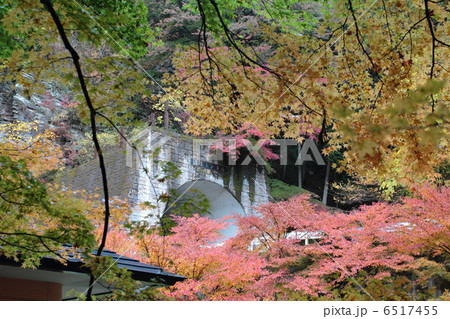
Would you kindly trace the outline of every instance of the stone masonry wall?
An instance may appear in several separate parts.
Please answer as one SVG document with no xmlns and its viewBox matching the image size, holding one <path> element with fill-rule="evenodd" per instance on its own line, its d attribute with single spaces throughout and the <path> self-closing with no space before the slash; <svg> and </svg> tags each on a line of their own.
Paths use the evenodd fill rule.
<svg viewBox="0 0 450 319">
<path fill-rule="evenodd" d="M 154 128 L 146 130 L 139 136 L 132 139 L 138 146 L 140 159 L 132 148 L 126 148 L 110 150 L 105 153 L 105 160 L 108 177 L 110 195 L 125 198 L 133 205 L 146 202 L 159 206 L 157 210 L 160 215 L 165 209 L 164 204 L 158 204 L 156 200 L 160 194 L 166 193 L 171 189 L 177 189 L 186 183 L 198 180 L 204 180 L 216 183 L 230 191 L 241 204 L 246 214 L 254 214 L 253 206 L 269 202 L 268 189 L 264 170 L 253 170 L 253 174 L 247 174 L 251 167 L 224 167 L 210 160 L 208 147 L 200 147 L 201 151 L 197 153 L 199 140 L 183 135 Z M 102 188 L 101 176 L 97 160 L 93 160 L 67 172 L 59 181 L 76 190 L 83 190 L 100 193 Z M 165 162 L 172 162 L 182 173 L 175 179 L 169 178 L 163 181 L 157 180 L 165 175 L 162 171 Z M 150 213 L 155 214 L 155 211 L 148 211 L 136 210 L 136 213 L 131 217 L 135 220 L 142 220 Z"/>
<path fill-rule="evenodd" d="M 171 189 L 176 189 L 189 182 L 199 180 L 207 180 L 218 184 L 227 189 L 236 197 L 243 207 L 246 214 L 255 213 L 252 207 L 269 202 L 268 189 L 264 170 L 257 171 L 251 176 L 241 175 L 238 179 L 241 183 L 240 187 L 235 186 L 235 169 L 231 167 L 225 167 L 210 159 L 208 146 L 198 147 L 202 142 L 193 138 L 178 134 L 166 132 L 158 129 L 148 130 L 147 135 L 140 138 L 143 143 L 143 152 L 152 155 L 157 155 L 153 158 L 149 156 L 144 156 L 140 164 L 133 155 L 132 163 L 137 167 L 138 182 L 136 186 L 137 191 L 131 201 L 135 203 L 148 201 L 153 202 L 157 195 L 167 192 Z M 171 162 L 182 172 L 177 178 L 159 182 L 158 177 L 163 177 L 162 168 L 165 161 Z M 144 216 L 133 216 L 138 220 Z M 165 207 L 158 207 L 161 212 Z M 199 151 L 195 157 L 196 147 Z M 244 167 L 241 171 L 245 171 Z"/>
</svg>

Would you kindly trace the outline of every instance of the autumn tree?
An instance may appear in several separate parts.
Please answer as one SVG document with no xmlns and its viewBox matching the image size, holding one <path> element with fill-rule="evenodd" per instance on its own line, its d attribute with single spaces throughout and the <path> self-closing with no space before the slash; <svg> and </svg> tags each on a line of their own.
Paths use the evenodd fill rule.
<svg viewBox="0 0 450 319">
<path fill-rule="evenodd" d="M 61 150 L 54 142 L 56 137 L 54 133 L 50 131 L 46 131 L 40 132 L 37 122 L 32 123 L 18 122 L 16 123 L 6 124 L 0 125 L 0 133 L 2 138 L 0 144 L 0 154 L 4 156 L 9 156 L 13 161 L 24 160 L 27 164 L 27 168 L 32 172 L 35 177 L 39 177 L 45 172 L 51 170 L 56 170 L 61 168 L 61 162 L 62 154 Z"/>
<path fill-rule="evenodd" d="M 24 94 L 28 96 L 34 93 L 45 93 L 44 81 L 64 81 L 66 86 L 77 92 L 78 105 L 78 113 L 81 119 L 90 125 L 94 147 L 97 153 L 102 177 L 104 203 L 102 235 L 97 252 L 98 258 L 101 254 L 106 242 L 111 213 L 106 172 L 102 150 L 97 134 L 99 121 L 115 126 L 117 122 L 124 121 L 134 105 L 130 99 L 136 94 L 145 91 L 145 82 L 133 66 L 133 59 L 143 54 L 153 35 L 145 21 L 146 9 L 142 2 L 134 3 L 117 1 L 99 2 L 95 1 L 63 2 L 29 0 L 18 3 L 14 1 L 2 1 L 1 23 L 2 41 L 6 42 L 10 39 L 17 39 L 17 45 L 0 62 L 3 68 L 2 79 L 22 88 Z M 98 47 L 105 44 L 111 53 L 107 56 L 87 55 L 76 46 L 81 43 L 87 43 L 91 46 Z M 86 298 L 91 299 L 92 285 L 96 279 L 91 275 L 90 287 Z M 123 54 L 113 54 L 114 50 Z"/>
<path fill-rule="evenodd" d="M 176 225 L 172 228 L 170 234 L 165 234 L 159 231 L 157 227 L 147 228 L 144 233 L 133 233 L 134 240 L 122 247 L 122 252 L 126 255 L 157 266 L 184 276 L 188 279 L 172 287 L 166 288 L 161 292 L 168 297 L 178 300 L 244 300 L 267 299 L 271 297 L 271 290 L 265 288 L 259 280 L 270 273 L 265 268 L 268 264 L 263 258 L 245 249 L 231 246 L 219 232 L 227 227 L 227 218 L 218 220 L 211 220 L 206 216 L 202 217 L 196 214 L 191 217 L 173 216 Z M 122 238 L 127 237 L 125 230 L 116 230 L 111 235 L 116 238 Z M 119 248 L 121 244 L 110 247 Z"/>
<path fill-rule="evenodd" d="M 287 201 L 262 205 L 259 210 L 260 216 L 238 217 L 240 232 L 233 240 L 245 247 L 257 238 L 259 242 L 258 249 L 269 261 L 278 275 L 276 282 L 282 286 L 278 293 L 280 298 L 311 298 L 380 300 L 426 298 L 432 297 L 426 282 L 433 277 L 442 291 L 448 283 L 448 272 L 445 268 L 448 258 L 448 227 L 445 215 L 448 210 L 448 188 L 437 189 L 430 186 L 416 188 L 414 198 L 404 198 L 402 203 L 392 204 L 379 203 L 362 207 L 348 214 L 334 213 L 317 207 L 313 208 L 305 195 L 292 198 Z M 310 245 L 302 246 L 308 236 Z"/>
<path fill-rule="evenodd" d="M 61 168 L 62 164 L 62 153 L 60 149 L 54 142 L 55 135 L 50 131 L 38 132 L 36 123 L 17 123 L 0 125 L 0 133 L 2 137 L 0 144 L 0 213 L 1 217 L 0 230 L 1 254 L 22 261 L 24 266 L 35 267 L 40 264 L 40 259 L 49 254 L 64 262 L 71 249 L 64 249 L 64 245 L 70 243 L 83 249 L 93 248 L 94 238 L 92 234 L 93 226 L 89 221 L 85 214 L 84 208 L 75 197 L 49 187 L 41 177 L 49 171 Z"/>
<path fill-rule="evenodd" d="M 448 96 L 446 86 L 448 63 L 448 42 L 446 38 L 445 14 L 449 3 L 423 0 L 404 3 L 396 2 L 336 1 L 332 9 L 328 7 L 321 16 L 332 15 L 332 19 L 317 19 L 308 21 L 314 32 L 298 24 L 296 30 L 286 26 L 289 16 L 254 25 L 255 30 L 263 33 L 265 46 L 257 48 L 246 45 L 246 40 L 230 30 L 228 19 L 240 3 L 224 4 L 212 0 L 199 2 L 199 9 L 203 14 L 203 29 L 219 35 L 216 39 L 203 34 L 201 46 L 182 49 L 174 61 L 177 70 L 168 83 L 184 90 L 186 110 L 191 116 L 185 128 L 192 134 L 210 134 L 218 130 L 236 134 L 244 123 L 251 123 L 263 131 L 268 131 L 274 136 L 293 138 L 314 133 L 325 145 L 324 155 L 339 149 L 345 155 L 338 170 L 345 170 L 386 185 L 410 185 L 415 182 L 436 178 L 435 167 L 448 157 Z M 301 13 L 311 13 L 311 8 L 302 8 Z"/>
<path fill-rule="evenodd" d="M 188 280 L 178 283 L 173 287 L 165 290 L 165 294 L 178 300 L 425 300 L 443 292 L 450 279 L 446 265 L 448 261 L 449 229 L 446 214 L 448 210 L 448 188 L 437 189 L 429 186 L 415 188 L 415 195 L 395 204 L 379 203 L 362 207 L 347 214 L 333 212 L 311 202 L 308 195 L 300 195 L 285 201 L 261 205 L 255 216 L 233 216 L 239 228 L 237 236 L 224 240 L 219 231 L 226 226 L 226 220 L 210 220 L 205 217 L 174 217 L 177 223 L 172 234 L 163 236 L 155 229 L 135 238 L 123 253 L 184 275 Z M 115 236 L 119 238 L 125 236 L 123 230 L 118 230 Z M 435 286 L 431 290 L 428 285 L 432 279 Z"/>
</svg>

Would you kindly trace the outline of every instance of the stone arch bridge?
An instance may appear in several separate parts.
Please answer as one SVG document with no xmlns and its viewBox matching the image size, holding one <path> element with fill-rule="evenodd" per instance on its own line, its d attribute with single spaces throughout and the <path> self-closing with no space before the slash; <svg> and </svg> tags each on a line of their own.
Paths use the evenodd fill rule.
<svg viewBox="0 0 450 319">
<path fill-rule="evenodd" d="M 211 141 L 191 137 L 152 127 L 145 130 L 131 140 L 136 149 L 129 146 L 119 147 L 105 152 L 105 160 L 108 178 L 110 196 L 117 196 L 127 199 L 134 207 L 145 201 L 156 205 L 156 200 L 160 194 L 166 193 L 171 189 L 177 190 L 181 197 L 189 190 L 196 190 L 204 194 L 210 204 L 210 215 L 213 220 L 235 213 L 242 215 L 249 215 L 254 213 L 254 206 L 269 202 L 269 192 L 264 167 L 259 168 L 254 165 L 244 166 L 225 166 L 210 155 Z M 75 190 L 85 190 L 89 192 L 101 192 L 102 187 L 100 170 L 98 166 L 98 160 L 95 159 L 67 172 L 59 181 Z M 162 179 L 164 163 L 171 163 L 179 169 L 179 175 L 175 178 Z M 148 211 L 136 210 L 131 217 L 135 220 L 142 220 L 148 215 Z M 223 234 L 227 236 L 232 236 L 235 230 L 231 225 Z M 158 207 L 158 214 L 162 215 L 167 207 Z"/>
</svg>

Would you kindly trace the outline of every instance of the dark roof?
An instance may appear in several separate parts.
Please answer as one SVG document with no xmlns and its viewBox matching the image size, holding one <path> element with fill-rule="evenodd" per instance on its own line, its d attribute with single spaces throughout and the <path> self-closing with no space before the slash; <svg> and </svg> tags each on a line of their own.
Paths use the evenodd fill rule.
<svg viewBox="0 0 450 319">
<path fill-rule="evenodd" d="M 132 277 L 137 280 L 142 281 L 149 281 L 154 278 L 163 280 L 163 282 L 169 285 L 172 285 L 179 281 L 185 280 L 186 278 L 180 275 L 167 272 L 163 270 L 159 267 L 143 263 L 138 261 L 138 260 L 123 256 L 121 256 L 114 252 L 109 250 L 103 250 L 102 256 L 110 256 L 117 264 L 119 268 L 126 268 L 132 272 Z"/>
<path fill-rule="evenodd" d="M 185 280 L 185 277 L 165 271 L 159 267 L 139 262 L 138 260 L 123 256 L 109 250 L 103 250 L 101 256 L 107 256 L 112 258 L 116 263 L 119 268 L 125 268 L 132 272 L 132 279 L 145 282 L 155 281 L 167 285 L 174 285 L 176 282 Z M 68 271 L 89 274 L 89 269 L 83 265 L 85 265 L 83 261 L 77 258 L 73 258 L 69 253 L 67 264 L 63 264 L 57 260 L 50 256 L 42 258 L 38 269 L 52 271 Z M 0 255 L 0 264 L 15 266 L 21 266 L 20 262 L 15 261 L 11 258 L 7 258 L 3 255 Z"/>
</svg>

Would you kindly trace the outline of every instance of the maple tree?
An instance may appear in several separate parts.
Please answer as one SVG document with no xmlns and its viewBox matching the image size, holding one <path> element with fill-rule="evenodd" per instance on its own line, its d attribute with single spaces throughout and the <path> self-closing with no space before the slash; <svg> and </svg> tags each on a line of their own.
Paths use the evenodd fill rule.
<svg viewBox="0 0 450 319">
<path fill-rule="evenodd" d="M 266 299 L 270 294 L 270 290 L 261 290 L 261 284 L 255 284 L 262 276 L 267 275 L 268 271 L 263 269 L 267 264 L 264 259 L 246 250 L 237 249 L 230 246 L 226 242 L 222 245 L 224 238 L 219 232 L 227 227 L 226 218 L 218 220 L 212 220 L 195 214 L 191 217 L 173 216 L 176 226 L 171 228 L 171 234 L 163 235 L 156 226 L 148 229 L 143 233 L 133 233 L 133 240 L 122 246 L 119 240 L 116 244 L 111 243 L 109 247 L 119 250 L 126 255 L 187 277 L 188 279 L 179 283 L 173 288 L 165 288 L 160 292 L 169 297 L 178 300 L 251 300 L 262 298 Z M 116 229 L 111 235 L 117 239 L 127 237 L 126 231 L 122 229 Z"/>
<path fill-rule="evenodd" d="M 26 162 L 28 168 L 36 178 L 45 172 L 51 170 L 55 170 L 61 168 L 61 160 L 62 154 L 61 149 L 54 144 L 55 134 L 50 131 L 39 132 L 37 122 L 32 123 L 18 122 L 19 123 L 4 124 L 0 125 L 0 133 L 2 137 L 0 144 L 0 154 L 4 156 L 7 155 L 14 161 L 22 160 Z"/>
<path fill-rule="evenodd" d="M 232 238 L 225 239 L 219 232 L 227 226 L 229 219 L 213 220 L 197 215 L 191 217 L 173 216 L 176 225 L 170 234 L 162 235 L 156 226 L 141 233 L 133 233 L 131 242 L 121 242 L 130 235 L 123 229 L 116 228 L 111 235 L 116 239 L 107 246 L 127 255 L 183 275 L 189 279 L 161 291 L 164 295 L 177 300 L 374 300 L 412 300 L 433 298 L 433 292 L 427 284 L 433 279 L 439 289 L 445 288 L 450 278 L 445 266 L 449 257 L 449 227 L 447 219 L 449 191 L 448 187 L 437 189 L 429 185 L 415 188 L 414 196 L 403 198 L 401 203 L 378 203 L 361 207 L 347 214 L 333 212 L 310 201 L 307 194 L 293 197 L 286 201 L 261 205 L 257 214 L 252 216 L 232 216 L 239 228 L 238 234 Z"/>
<path fill-rule="evenodd" d="M 260 241 L 260 250 L 273 264 L 278 273 L 278 282 L 285 286 L 279 293 L 281 299 L 284 293 L 287 299 L 295 290 L 311 298 L 320 297 L 346 299 L 415 298 L 407 294 L 412 285 L 427 298 L 427 280 L 433 276 L 448 282 L 448 273 L 444 267 L 449 257 L 448 250 L 448 222 L 446 216 L 448 209 L 448 188 L 437 189 L 430 186 L 416 188 L 416 196 L 402 199 L 403 203 L 393 204 L 378 203 L 362 207 L 347 214 L 333 213 L 318 207 L 313 208 L 307 200 L 307 195 L 294 197 L 285 202 L 271 203 L 260 207 L 260 216 L 238 217 L 241 233 L 233 240 L 242 241 L 243 248 L 256 238 Z M 298 245 L 309 234 L 314 239 L 308 239 L 313 244 L 304 246 Z M 302 294 L 293 294 L 298 298 Z"/>
<path fill-rule="evenodd" d="M 284 28 L 287 18 L 254 25 L 254 31 L 264 35 L 264 46 L 255 47 L 245 46 L 246 38 L 229 30 L 227 21 L 206 17 L 205 28 L 212 22 L 211 30 L 225 39 L 203 36 L 202 46 L 183 48 L 174 60 L 176 70 L 167 83 L 185 91 L 185 109 L 191 116 L 186 125 L 186 130 L 191 133 L 205 135 L 221 130 L 227 133 L 237 134 L 244 123 L 249 123 L 274 136 L 301 139 L 305 135 L 315 134 L 323 142 L 328 142 L 324 151 L 325 155 L 341 148 L 344 157 L 339 168 L 386 185 L 410 185 L 416 182 L 436 178 L 435 167 L 448 157 L 448 95 L 445 82 L 448 65 L 448 45 L 445 41 L 446 36 L 445 15 L 449 3 L 417 0 L 406 3 L 379 1 L 375 2 L 343 0 L 337 2 L 331 11 L 333 19 L 310 22 L 313 32 L 303 28 L 301 33 L 275 27 L 277 22 Z M 213 12 L 227 16 L 238 3 L 227 5 L 213 1 L 205 1 L 210 16 Z"/>
<path fill-rule="evenodd" d="M 257 165 L 265 166 L 268 172 L 270 172 L 269 160 L 275 160 L 280 158 L 280 156 L 274 153 L 270 147 L 271 145 L 275 145 L 277 144 L 268 138 L 269 134 L 261 132 L 255 127 L 248 123 L 245 123 L 236 135 L 225 135 L 220 131 L 215 134 L 217 139 L 210 148 L 210 152 L 214 154 L 219 159 L 225 162 L 229 165 L 235 163 L 240 158 L 241 163 L 248 162 L 249 158 L 246 158 L 242 155 L 248 154 L 256 161 Z"/>
<path fill-rule="evenodd" d="M 16 260 L 21 260 L 24 266 L 37 267 L 42 257 L 51 254 L 63 262 L 71 250 L 62 248 L 65 244 L 70 243 L 83 249 L 91 248 L 94 243 L 93 226 L 85 214 L 84 207 L 70 192 L 57 190 L 41 178 L 43 174 L 62 167 L 62 153 L 59 147 L 54 144 L 54 134 L 48 131 L 38 132 L 36 123 L 14 123 L 0 126 L 2 138 L 0 142 L 0 231 L 1 253 Z"/>
<path fill-rule="evenodd" d="M 56 2 L 48 0 L 32 0 L 19 3 L 12 1 L 2 1 L 1 42 L 8 42 L 8 38 L 20 37 L 21 41 L 0 62 L 3 70 L 1 75 L 3 80 L 13 83 L 21 88 L 24 95 L 29 96 L 34 93 L 45 94 L 45 86 L 42 80 L 51 81 L 65 80 L 64 84 L 77 92 L 78 108 L 80 118 L 90 124 L 92 139 L 98 157 L 102 178 L 104 201 L 102 236 L 96 254 L 99 258 L 105 245 L 111 216 L 111 210 L 106 171 L 102 150 L 97 134 L 99 121 L 114 125 L 111 117 L 115 117 L 115 121 L 124 121 L 134 105 L 131 101 L 131 97 L 139 92 L 145 91 L 145 82 L 133 66 L 131 60 L 143 54 L 148 44 L 151 40 L 152 34 L 145 22 L 146 7 L 140 2 L 136 4 L 130 2 L 114 1 L 99 2 L 95 1 L 67 2 Z M 99 47 L 105 45 L 110 54 L 105 56 L 83 54 L 88 52 L 79 50 L 78 43 L 85 43 L 89 46 Z M 92 288 L 95 278 L 92 270 L 87 296 L 88 300 L 92 299 Z M 113 55 L 114 49 L 123 51 L 125 55 Z M 100 260 L 96 266 L 103 266 Z M 23 72 L 27 72 L 29 76 L 23 76 Z"/>
<path fill-rule="evenodd" d="M 51 257 L 63 263 L 67 262 L 69 257 L 82 259 L 96 277 L 101 275 L 105 269 L 111 269 L 103 278 L 108 284 L 112 285 L 111 289 L 114 293 L 112 299 L 143 300 L 159 298 L 152 284 L 143 290 L 125 269 L 120 269 L 104 256 L 98 261 L 91 256 L 94 247 L 101 243 L 103 232 L 102 225 L 104 221 L 104 205 L 98 194 L 89 194 L 84 191 L 73 191 L 66 187 L 42 179 L 43 175 L 64 165 L 61 149 L 54 142 L 55 135 L 50 131 L 38 132 L 37 123 L 15 123 L 0 126 L 2 139 L 0 143 L 0 254 L 20 262 L 23 267 L 37 268 L 43 257 Z M 131 208 L 126 201 L 116 198 L 110 198 L 110 222 L 108 231 L 123 228 L 131 213 Z M 115 235 L 108 240 L 111 246 L 119 241 Z M 127 244 L 128 237 L 123 237 L 119 239 L 122 245 Z M 78 295 L 82 299 L 87 297 L 83 295 Z"/>
</svg>

